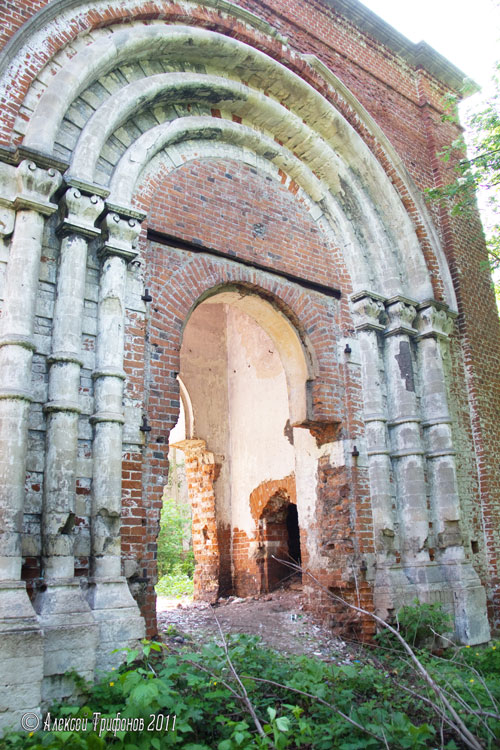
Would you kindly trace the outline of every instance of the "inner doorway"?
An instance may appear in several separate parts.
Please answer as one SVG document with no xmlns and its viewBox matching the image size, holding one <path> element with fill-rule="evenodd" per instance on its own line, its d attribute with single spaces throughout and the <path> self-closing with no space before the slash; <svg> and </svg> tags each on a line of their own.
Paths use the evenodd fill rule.
<svg viewBox="0 0 500 750">
<path fill-rule="evenodd" d="M 281 583 L 295 575 L 286 562 L 301 564 L 300 535 L 297 508 L 296 504 L 291 502 L 289 497 L 284 492 L 278 492 L 269 499 L 262 512 L 259 522 L 260 574 L 260 593 L 267 593 L 278 587 Z"/>
<path fill-rule="evenodd" d="M 259 517 L 250 506 L 257 488 L 278 485 L 286 478 L 287 486 L 295 485 L 295 450 L 292 424 L 305 420 L 305 385 L 307 370 L 300 340 L 288 320 L 268 302 L 245 290 L 221 292 L 201 302 L 193 311 L 184 329 L 180 360 L 180 374 L 185 422 L 189 424 L 184 440 L 175 444 L 184 452 L 189 502 L 192 510 L 195 566 L 194 598 L 213 601 L 221 595 L 249 596 L 274 587 L 291 572 L 282 565 L 275 566 L 266 553 L 265 572 L 262 568 L 262 544 L 285 558 L 300 561 L 299 517 L 294 490 L 293 497 L 278 494 Z"/>
</svg>

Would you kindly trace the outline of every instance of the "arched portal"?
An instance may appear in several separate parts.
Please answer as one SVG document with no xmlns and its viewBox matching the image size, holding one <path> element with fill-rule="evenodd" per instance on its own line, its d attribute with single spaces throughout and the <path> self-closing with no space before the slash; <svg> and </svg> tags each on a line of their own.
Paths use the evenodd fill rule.
<svg viewBox="0 0 500 750">
<path fill-rule="evenodd" d="M 234 291 L 220 291 L 196 305 L 184 328 L 180 359 L 180 377 L 192 407 L 193 437 L 169 445 L 184 451 L 189 499 L 193 513 L 193 546 L 195 558 L 195 598 L 212 600 L 222 594 L 248 595 L 273 588 L 283 575 L 274 571 L 271 554 L 288 555 L 288 505 L 297 502 L 295 485 L 296 457 L 292 425 L 302 424 L 306 415 L 306 382 L 309 376 L 306 360 L 299 337 L 286 317 L 256 293 L 251 294 Z M 294 551 L 300 545 L 297 512 L 289 520 Z M 285 544 L 274 544 L 277 533 Z M 260 507 L 267 492 L 267 508 Z M 274 508 L 279 497 L 280 508 Z"/>
<path fill-rule="evenodd" d="M 326 587 L 383 615 L 416 598 L 442 601 L 455 615 L 456 635 L 467 644 L 489 638 L 483 581 L 490 581 L 491 605 L 498 605 L 493 467 L 499 439 L 496 415 L 497 349 L 485 347 L 473 306 L 487 296 L 489 281 L 480 278 L 473 227 L 440 221 L 444 250 L 418 189 L 442 184 L 434 150 L 452 139 L 435 116 L 450 71 L 417 48 L 403 58 L 385 31 L 377 53 L 372 25 L 340 35 L 342 11 L 329 30 L 317 3 L 297 2 L 309 20 L 303 24 L 250 3 L 256 13 L 224 1 L 177 2 L 53 0 L 14 36 L 0 59 L 1 294 L 0 349 L 0 610 L 19 612 L 19 620 L 1 619 L 0 657 L 11 659 L 20 680 L 8 697 L 21 712 L 61 699 L 61 677 L 79 652 L 79 674 L 88 679 L 120 657 L 109 652 L 155 632 L 156 538 L 168 466 L 168 436 L 178 419 L 181 399 L 186 413 L 187 464 L 198 485 L 199 589 L 213 598 L 219 590 L 255 591 L 260 585 L 259 521 L 271 521 L 269 499 L 297 500 L 301 558 Z M 194 388 L 183 371 L 190 368 L 180 346 L 219 311 L 225 311 L 224 388 L 206 388 L 213 375 L 202 347 L 221 345 L 221 336 L 202 337 L 195 349 L 206 378 Z M 261 397 L 266 348 L 282 369 L 268 379 L 276 398 Z M 27 704 L 25 653 L 37 654 L 32 702 Z M 320 613 L 332 606 L 311 589 L 306 594 Z M 307 28 L 325 29 L 332 55 Z M 472 558 L 468 540 L 485 538 L 484 548 Z M 466 318 L 453 332 L 457 299 Z M 18 634 L 23 633 L 25 649 L 18 659 Z M 247 337 L 237 333 L 247 315 Z M 227 348 L 230 329 L 237 345 Z M 488 320 L 497 325 L 492 303 Z"/>
</svg>

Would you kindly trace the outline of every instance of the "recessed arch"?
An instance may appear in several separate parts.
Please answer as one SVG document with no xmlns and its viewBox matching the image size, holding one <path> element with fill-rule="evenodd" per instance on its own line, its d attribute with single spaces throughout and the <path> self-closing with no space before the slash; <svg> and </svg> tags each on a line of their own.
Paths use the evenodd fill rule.
<svg viewBox="0 0 500 750">
<path fill-rule="evenodd" d="M 397 193 L 380 164 L 354 129 L 330 103 L 310 85 L 290 70 L 252 47 L 218 33 L 190 27 L 166 27 L 154 23 L 151 27 L 119 28 L 113 38 L 100 39 L 75 55 L 56 76 L 42 96 L 28 126 L 24 144 L 40 148 L 51 148 L 58 127 L 71 100 L 102 72 L 123 59 L 139 59 L 146 54 L 162 51 L 174 60 L 181 54 L 192 63 L 202 63 L 208 54 L 214 68 L 227 69 L 227 74 L 245 80 L 251 88 L 260 89 L 307 123 L 338 155 L 346 170 L 339 187 L 339 177 L 334 168 L 325 184 L 329 196 L 338 207 L 333 223 L 338 223 L 338 214 L 344 214 L 344 225 L 351 223 L 356 229 L 357 238 L 345 244 L 346 254 L 361 244 L 352 266 L 358 269 L 360 262 L 369 268 L 383 267 L 379 273 L 377 291 L 386 295 L 403 294 L 416 299 L 432 297 L 432 284 L 413 224 Z M 307 148 L 299 161 L 313 172 L 314 158 L 309 167 Z M 365 287 L 368 276 L 365 272 L 356 288 Z M 333 213 L 326 198 L 325 214 Z M 44 120 L 44 136 L 40 135 L 40 121 Z M 62 94 L 70 83 L 70 97 Z M 155 137 L 150 133 L 145 133 L 146 140 Z M 383 277 L 385 287 L 379 285 Z"/>
<path fill-rule="evenodd" d="M 297 330 L 286 315 L 269 302 L 269 295 L 261 290 L 248 288 L 243 285 L 222 285 L 211 288 L 196 301 L 185 320 L 184 327 L 188 324 L 192 313 L 202 304 L 226 304 L 244 312 L 264 330 L 276 345 L 285 373 L 287 383 L 290 418 L 291 424 L 299 424 L 307 420 L 308 413 L 306 383 L 318 376 L 318 363 L 311 343 L 304 334 L 302 339 Z"/>
</svg>

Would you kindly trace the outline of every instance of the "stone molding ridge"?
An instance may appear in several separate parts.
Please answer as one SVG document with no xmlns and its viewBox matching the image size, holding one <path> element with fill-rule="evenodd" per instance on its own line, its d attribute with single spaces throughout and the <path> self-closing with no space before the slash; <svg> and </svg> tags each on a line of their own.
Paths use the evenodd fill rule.
<svg viewBox="0 0 500 750">
<path fill-rule="evenodd" d="M 30 402 L 30 403 L 34 401 L 34 398 L 31 392 L 21 389 L 10 388 L 6 387 L 2 387 L 0 390 L 0 400 L 20 400 Z"/>
<path fill-rule="evenodd" d="M 423 428 L 427 428 L 444 424 L 448 424 L 450 425 L 454 423 L 449 414 L 447 414 L 441 417 L 435 417 L 431 419 L 427 419 L 421 422 Z"/>
<path fill-rule="evenodd" d="M 53 400 L 46 403 L 43 407 L 43 411 L 47 413 L 54 412 L 69 412 L 78 414 L 82 413 L 82 409 L 80 405 L 76 402 L 68 400 L 61 399 L 57 400 Z"/>
<path fill-rule="evenodd" d="M 127 206 L 106 200 L 106 208 L 109 213 L 114 213 L 118 214 L 122 218 L 126 218 L 135 219 L 142 222 L 146 217 L 147 213 L 137 208 L 131 206 Z"/>
<path fill-rule="evenodd" d="M 60 234 L 74 234 L 90 238 L 101 235 L 101 230 L 95 226 L 95 223 L 104 209 L 104 199 L 96 194 L 86 195 L 78 188 L 70 186 L 66 191 L 60 202 L 60 207 L 65 215 L 58 227 L 56 231 Z"/>
<path fill-rule="evenodd" d="M 390 454 L 391 458 L 396 459 L 415 456 L 428 456 L 424 450 L 414 449 L 409 449 L 407 450 L 403 450 L 391 451 Z"/>
<path fill-rule="evenodd" d="M 364 415 L 363 420 L 365 424 L 371 423 L 374 422 L 387 422 L 388 420 L 387 415 L 383 414 L 372 413 Z"/>
<path fill-rule="evenodd" d="M 112 377 L 124 380 L 126 379 L 126 374 L 123 369 L 107 367 L 105 368 L 100 368 L 93 371 L 91 377 L 95 379 L 102 377 Z"/>
<path fill-rule="evenodd" d="M 413 326 L 417 313 L 417 302 L 408 298 L 399 295 L 388 300 L 385 304 L 388 317 L 389 323 L 384 332 L 385 337 L 398 334 L 404 334 L 413 336 L 417 334 L 417 330 Z"/>
<path fill-rule="evenodd" d="M 451 311 L 444 305 L 433 300 L 430 300 L 418 306 L 418 314 L 416 324 L 418 333 L 417 340 L 431 337 L 443 339 L 448 339 L 453 333 L 455 326 L 456 313 Z"/>
<path fill-rule="evenodd" d="M 402 416 L 388 422 L 388 427 L 393 427 L 409 423 L 420 423 L 421 419 L 415 415 L 410 415 L 408 416 Z"/>
<path fill-rule="evenodd" d="M 68 169 L 69 163 L 48 153 L 21 145 L 17 148 L 6 146 L 0 146 L 0 163 L 3 163 L 16 166 L 20 164 L 23 160 L 28 160 L 34 162 L 39 168 L 46 169 L 52 168 L 62 173 Z"/>
<path fill-rule="evenodd" d="M 84 363 L 82 358 L 78 357 L 78 355 L 73 352 L 60 351 L 56 351 L 47 356 L 47 360 L 48 364 L 63 363 L 73 363 L 82 367 Z"/>
<path fill-rule="evenodd" d="M 4 346 L 19 346 L 28 350 L 35 352 L 37 347 L 34 340 L 31 336 L 27 336 L 22 334 L 8 333 L 0 336 L 0 348 Z"/>
<path fill-rule="evenodd" d="M 450 449 L 441 449 L 443 450 L 427 452 L 425 454 L 427 459 L 434 459 L 449 456 L 453 457 L 457 455 L 457 451 Z"/>
<path fill-rule="evenodd" d="M 90 424 L 94 424 L 106 422 L 111 422 L 121 424 L 123 425 L 125 422 L 125 418 L 123 413 L 117 412 L 103 411 L 97 412 L 89 417 Z"/>
<path fill-rule="evenodd" d="M 23 160 L 18 166 L 16 172 L 17 193 L 13 202 L 13 207 L 17 210 L 33 210 L 47 217 L 57 210 L 57 205 L 49 201 L 62 182 L 62 176 L 58 171 L 52 168 L 46 169 L 37 166 L 34 161 Z"/>
</svg>

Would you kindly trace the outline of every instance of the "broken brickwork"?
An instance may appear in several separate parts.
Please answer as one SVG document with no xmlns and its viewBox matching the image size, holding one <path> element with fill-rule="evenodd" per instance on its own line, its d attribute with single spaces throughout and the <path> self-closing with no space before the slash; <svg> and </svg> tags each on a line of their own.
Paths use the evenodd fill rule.
<svg viewBox="0 0 500 750">
<path fill-rule="evenodd" d="M 338 630 L 370 638 L 371 621 L 349 615 L 326 591 L 387 617 L 415 598 L 441 602 L 454 617 L 456 638 L 465 643 L 483 643 L 500 620 L 499 327 L 479 224 L 423 202 L 423 190 L 444 184 L 454 172 L 435 155 L 459 136 L 455 125 L 441 119 L 446 94 L 461 90 L 463 75 L 424 44 L 414 45 L 355 0 L 242 0 L 237 5 L 225 0 L 120 0 L 26 0 L 1 6 L 0 80 L 0 613 L 0 659 L 8 664 L 9 683 L 0 684 L 0 727 L 15 722 L 22 713 L 72 696 L 73 685 L 60 676 L 71 666 L 87 679 L 120 659 L 110 651 L 155 633 L 156 540 L 168 467 L 170 431 L 184 419 L 183 445 L 193 517 L 196 596 L 210 600 L 224 594 L 250 595 L 273 587 L 283 577 L 273 558 L 293 552 L 323 588 L 304 577 L 304 603 Z"/>
</svg>

